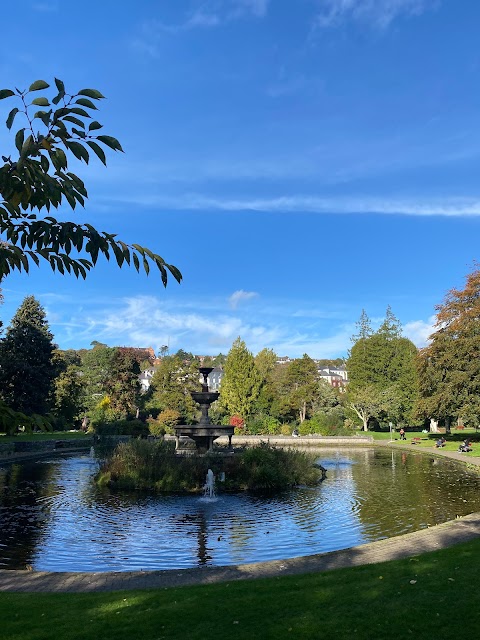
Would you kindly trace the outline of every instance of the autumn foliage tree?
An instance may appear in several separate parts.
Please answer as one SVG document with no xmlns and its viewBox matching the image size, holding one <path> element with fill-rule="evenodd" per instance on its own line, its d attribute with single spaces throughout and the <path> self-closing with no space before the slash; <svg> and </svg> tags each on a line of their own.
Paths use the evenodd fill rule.
<svg viewBox="0 0 480 640">
<path fill-rule="evenodd" d="M 430 344 L 419 353 L 418 363 L 420 382 L 420 392 L 419 411 L 422 416 L 443 420 L 448 428 L 452 420 L 459 417 L 473 426 L 478 426 L 480 415 L 480 268 L 476 269 L 466 277 L 466 283 L 463 289 L 453 288 L 447 293 L 443 302 L 436 307 L 437 313 L 434 333 L 430 337 Z"/>
</svg>

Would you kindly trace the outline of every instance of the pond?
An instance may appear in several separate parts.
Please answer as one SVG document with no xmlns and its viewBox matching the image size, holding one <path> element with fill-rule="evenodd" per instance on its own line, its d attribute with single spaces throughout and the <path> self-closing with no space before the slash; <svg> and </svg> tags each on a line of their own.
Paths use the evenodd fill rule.
<svg viewBox="0 0 480 640">
<path fill-rule="evenodd" d="M 328 470 L 327 479 L 316 488 L 298 488 L 273 497 L 265 497 L 248 494 L 220 495 L 213 501 L 196 496 L 128 494 L 97 488 L 92 481 L 99 462 L 87 456 L 58 457 L 20 464 L 0 464 L 0 568 L 23 569 L 28 565 L 39 571 L 116 571 L 185 568 L 206 565 L 227 565 L 286 558 L 336 550 L 420 529 L 480 510 L 480 476 L 457 463 L 424 455 L 379 449 L 327 450 L 317 451 L 319 460 Z"/>
</svg>

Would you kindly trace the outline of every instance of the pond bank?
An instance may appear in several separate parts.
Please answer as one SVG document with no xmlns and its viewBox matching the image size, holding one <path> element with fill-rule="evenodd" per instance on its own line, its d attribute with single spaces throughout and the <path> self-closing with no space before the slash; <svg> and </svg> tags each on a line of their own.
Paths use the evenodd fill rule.
<svg viewBox="0 0 480 640">
<path fill-rule="evenodd" d="M 480 513 L 475 513 L 427 529 L 343 550 L 309 556 L 234 566 L 218 567 L 211 566 L 191 569 L 154 571 L 108 572 L 98 573 L 88 572 L 47 572 L 0 570 L 0 591 L 49 593 L 72 592 L 93 592 L 159 588 L 171 588 L 190 585 L 203 585 L 243 580 L 321 572 L 411 557 L 471 540 L 480 535 Z"/>
<path fill-rule="evenodd" d="M 55 439 L 39 441 L 27 441 L 19 440 L 14 442 L 0 443 L 0 462 L 6 462 L 21 461 L 46 457 L 56 453 L 74 452 L 88 450 L 93 446 L 94 441 L 93 437 L 80 440 L 76 439 L 68 440 L 64 439 L 58 440 Z"/>
</svg>

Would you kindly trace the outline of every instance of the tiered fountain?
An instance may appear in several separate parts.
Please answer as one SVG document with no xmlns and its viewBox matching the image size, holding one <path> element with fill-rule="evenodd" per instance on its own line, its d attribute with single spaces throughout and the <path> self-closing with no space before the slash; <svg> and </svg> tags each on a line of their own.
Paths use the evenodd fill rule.
<svg viewBox="0 0 480 640">
<path fill-rule="evenodd" d="M 175 428 L 176 446 L 176 452 L 184 454 L 188 451 L 180 447 L 180 438 L 186 436 L 195 442 L 197 453 L 203 453 L 213 451 L 213 441 L 221 436 L 228 436 L 228 450 L 232 451 L 231 439 L 234 432 L 234 426 L 212 425 L 208 414 L 210 406 L 213 402 L 217 400 L 220 394 L 217 392 L 209 391 L 208 382 L 208 375 L 214 369 L 211 367 L 200 367 L 199 370 L 204 379 L 201 392 L 191 392 L 193 400 L 200 405 L 201 411 L 201 417 L 198 425 L 180 425 Z"/>
</svg>

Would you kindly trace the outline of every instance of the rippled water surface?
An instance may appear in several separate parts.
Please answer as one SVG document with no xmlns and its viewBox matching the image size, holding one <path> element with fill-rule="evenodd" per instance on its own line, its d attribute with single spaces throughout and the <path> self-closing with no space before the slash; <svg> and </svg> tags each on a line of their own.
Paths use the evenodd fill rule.
<svg viewBox="0 0 480 640">
<path fill-rule="evenodd" d="M 317 487 L 292 490 L 275 497 L 260 497 L 247 494 L 221 495 L 213 501 L 194 496 L 154 496 L 142 494 L 114 493 L 96 488 L 92 481 L 98 465 L 94 458 L 79 456 L 0 466 L 0 568 L 19 569 L 31 564 L 35 570 L 90 571 L 184 568 L 205 565 L 225 565 L 283 558 L 335 550 L 419 529 L 480 510 L 480 477 L 461 465 L 423 455 L 383 450 L 329 450 L 318 450 L 319 461 L 328 469 L 327 479 Z"/>
</svg>

